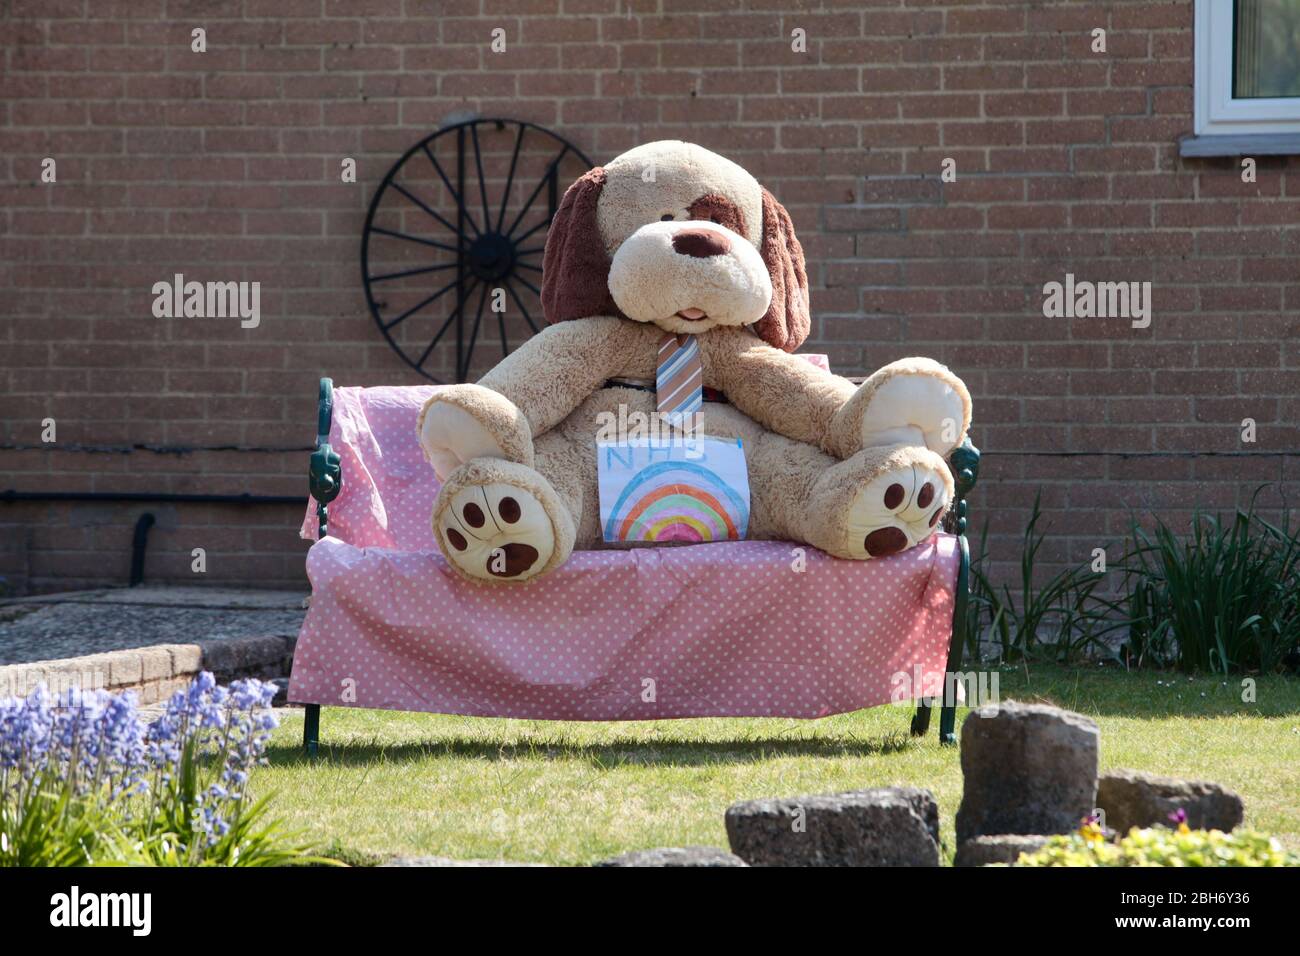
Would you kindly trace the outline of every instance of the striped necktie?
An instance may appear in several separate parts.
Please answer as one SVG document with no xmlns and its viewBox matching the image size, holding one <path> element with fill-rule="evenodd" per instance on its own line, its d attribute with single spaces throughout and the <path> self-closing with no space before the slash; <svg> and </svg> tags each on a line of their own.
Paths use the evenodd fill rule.
<svg viewBox="0 0 1300 956">
<path fill-rule="evenodd" d="M 656 382 L 658 412 L 674 427 L 681 428 L 689 417 L 700 410 L 702 405 L 702 367 L 698 340 L 693 335 L 668 333 L 663 337 L 658 355 Z"/>
</svg>

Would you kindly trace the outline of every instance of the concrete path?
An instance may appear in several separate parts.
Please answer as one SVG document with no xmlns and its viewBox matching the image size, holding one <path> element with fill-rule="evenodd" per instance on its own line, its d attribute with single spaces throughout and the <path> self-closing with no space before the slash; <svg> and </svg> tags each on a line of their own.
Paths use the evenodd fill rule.
<svg viewBox="0 0 1300 956">
<path fill-rule="evenodd" d="M 59 660 L 113 651 L 153 646 L 272 637 L 296 638 L 305 614 L 303 593 L 282 591 L 229 590 L 189 587 L 177 588 L 141 587 L 41 595 L 0 602 L 0 665 Z"/>
</svg>

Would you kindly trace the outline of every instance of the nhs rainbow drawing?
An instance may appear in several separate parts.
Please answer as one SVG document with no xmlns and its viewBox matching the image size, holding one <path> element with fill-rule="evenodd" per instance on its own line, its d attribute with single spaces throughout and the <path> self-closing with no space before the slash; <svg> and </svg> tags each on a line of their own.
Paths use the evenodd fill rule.
<svg viewBox="0 0 1300 956">
<path fill-rule="evenodd" d="M 737 441 L 702 439 L 689 444 L 613 443 L 598 445 L 600 501 L 603 536 L 607 542 L 669 542 L 692 543 L 744 539 L 749 520 L 749 490 L 742 445 Z"/>
</svg>

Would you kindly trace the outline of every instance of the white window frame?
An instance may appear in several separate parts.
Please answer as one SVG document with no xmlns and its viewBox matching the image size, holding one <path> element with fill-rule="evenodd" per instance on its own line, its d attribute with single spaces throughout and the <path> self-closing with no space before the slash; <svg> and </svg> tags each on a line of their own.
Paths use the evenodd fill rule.
<svg viewBox="0 0 1300 956">
<path fill-rule="evenodd" d="M 1300 97 L 1235 99 L 1233 95 L 1233 68 L 1234 0 L 1196 0 L 1194 25 L 1195 87 L 1194 123 L 1196 136 L 1276 134 L 1300 134 Z"/>
</svg>

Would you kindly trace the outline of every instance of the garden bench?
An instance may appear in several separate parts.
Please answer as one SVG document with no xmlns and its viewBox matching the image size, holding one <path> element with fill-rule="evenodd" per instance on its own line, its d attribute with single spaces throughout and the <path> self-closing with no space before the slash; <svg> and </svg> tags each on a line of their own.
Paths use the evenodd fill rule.
<svg viewBox="0 0 1300 956">
<path fill-rule="evenodd" d="M 472 582 L 453 572 L 436 546 L 429 517 L 439 484 L 417 441 L 417 414 L 438 385 L 334 389 L 329 378 L 320 381 L 317 443 L 310 464 L 311 496 L 300 534 L 315 541 L 306 556 L 313 597 L 296 647 L 288 699 L 305 705 L 304 747 L 309 756 L 317 752 L 322 705 L 530 719 L 613 720 L 725 716 L 821 717 L 891 702 L 916 701 L 911 733 L 925 734 L 933 705 L 941 703 L 940 740 L 954 742 L 955 682 L 965 644 L 969 565 L 965 500 L 977 477 L 979 452 L 968 442 L 950 455 L 957 495 L 943 530 L 908 552 L 869 561 L 841 560 L 790 542 L 740 541 L 653 548 L 575 552 L 562 567 L 518 586 Z"/>
</svg>

